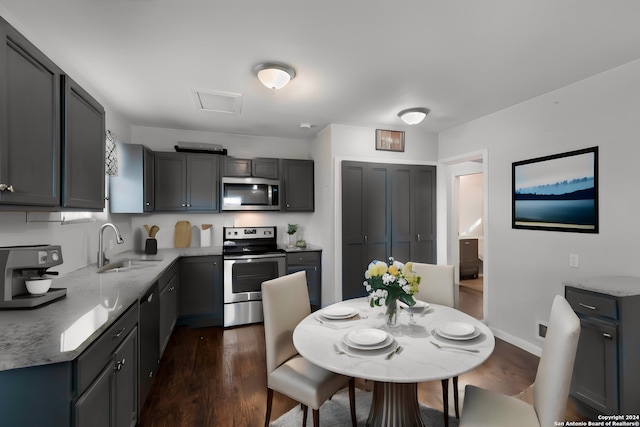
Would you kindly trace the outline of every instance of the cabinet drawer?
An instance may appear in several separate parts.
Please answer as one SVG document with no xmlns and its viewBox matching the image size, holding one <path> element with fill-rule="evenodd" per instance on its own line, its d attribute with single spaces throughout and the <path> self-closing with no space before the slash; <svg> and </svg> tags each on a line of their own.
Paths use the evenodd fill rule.
<svg viewBox="0 0 640 427">
<path fill-rule="evenodd" d="M 178 274 L 178 263 L 176 260 L 162 275 L 158 280 L 159 289 L 162 294 L 165 288 L 172 280 L 174 276 Z"/>
<path fill-rule="evenodd" d="M 289 253 L 287 255 L 287 261 L 288 265 L 307 265 L 311 263 L 316 263 L 320 262 L 320 252 L 310 251 L 309 252 Z"/>
<path fill-rule="evenodd" d="M 566 289 L 566 298 L 574 310 L 578 313 L 589 315 L 595 315 L 602 316 L 614 319 L 618 319 L 618 315 L 617 300 L 605 295 L 568 287 Z"/>
<path fill-rule="evenodd" d="M 138 304 L 136 303 L 129 309 L 110 327 L 86 350 L 77 358 L 76 373 L 76 389 L 78 397 L 85 390 L 103 369 L 112 357 L 115 350 L 125 339 L 134 328 L 138 320 Z"/>
</svg>

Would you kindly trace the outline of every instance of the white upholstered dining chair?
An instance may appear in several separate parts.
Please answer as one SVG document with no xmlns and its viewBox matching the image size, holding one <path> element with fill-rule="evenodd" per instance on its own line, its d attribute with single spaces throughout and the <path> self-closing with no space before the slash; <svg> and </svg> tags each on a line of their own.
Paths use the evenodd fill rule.
<svg viewBox="0 0 640 427">
<path fill-rule="evenodd" d="M 437 265 L 413 262 L 413 269 L 421 278 L 421 280 L 418 293 L 414 297 L 419 300 L 450 307 L 455 307 L 455 290 L 454 267 L 451 265 Z M 448 410 L 448 391 L 449 379 L 443 379 L 441 382 L 442 386 L 443 408 L 445 427 L 447 427 L 449 419 Z M 456 418 L 460 417 L 459 407 L 458 376 L 453 377 L 454 407 Z"/>
<path fill-rule="evenodd" d="M 301 403 L 303 410 L 302 426 L 306 427 L 307 408 L 312 407 L 314 427 L 319 427 L 319 408 L 329 398 L 348 383 L 352 425 L 356 427 L 355 404 L 355 379 L 331 372 L 313 364 L 298 354 L 292 339 L 293 332 L 298 323 L 311 313 L 305 270 L 263 282 L 261 287 L 264 318 L 268 391 L 265 427 L 269 425 L 274 390 Z"/>
<path fill-rule="evenodd" d="M 553 426 L 557 422 L 565 420 L 565 414 L 577 346 L 580 333 L 580 320 L 564 297 L 557 295 L 553 301 L 549 323 L 533 387 L 533 401 L 532 405 L 514 396 L 507 396 L 470 385 L 466 387 L 460 427 L 500 427 L 504 426 L 539 427 Z"/>
</svg>

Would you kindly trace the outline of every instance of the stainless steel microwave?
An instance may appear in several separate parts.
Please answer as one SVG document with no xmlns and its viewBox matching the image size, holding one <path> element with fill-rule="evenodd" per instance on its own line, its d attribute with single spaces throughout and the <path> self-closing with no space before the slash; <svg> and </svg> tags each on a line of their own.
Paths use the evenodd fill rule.
<svg viewBox="0 0 640 427">
<path fill-rule="evenodd" d="M 221 181 L 222 207 L 222 211 L 275 211 L 280 210 L 280 181 L 262 178 L 248 177 L 239 178 L 235 177 L 222 177 Z"/>
</svg>

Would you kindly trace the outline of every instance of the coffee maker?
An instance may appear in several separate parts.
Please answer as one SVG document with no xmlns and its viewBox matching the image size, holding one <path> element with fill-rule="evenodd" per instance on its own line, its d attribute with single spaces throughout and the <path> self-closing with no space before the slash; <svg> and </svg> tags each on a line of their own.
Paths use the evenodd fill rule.
<svg viewBox="0 0 640 427">
<path fill-rule="evenodd" d="M 34 308 L 66 296 L 66 288 L 50 288 L 46 293 L 39 295 L 33 295 L 28 292 L 25 283 L 25 279 L 47 275 L 57 275 L 57 272 L 47 271 L 51 267 L 62 264 L 61 246 L 56 245 L 38 245 L 34 246 L 0 247 L 0 271 L 3 275 L 0 281 L 0 290 L 2 294 L 0 301 L 0 309 L 7 309 Z"/>
</svg>

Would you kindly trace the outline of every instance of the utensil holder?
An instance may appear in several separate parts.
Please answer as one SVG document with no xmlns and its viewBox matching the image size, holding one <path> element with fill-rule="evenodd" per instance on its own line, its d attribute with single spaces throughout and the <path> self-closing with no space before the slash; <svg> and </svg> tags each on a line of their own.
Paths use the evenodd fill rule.
<svg viewBox="0 0 640 427">
<path fill-rule="evenodd" d="M 157 240 L 154 238 L 147 238 L 145 244 L 145 254 L 154 255 L 152 254 L 157 254 Z"/>
</svg>

